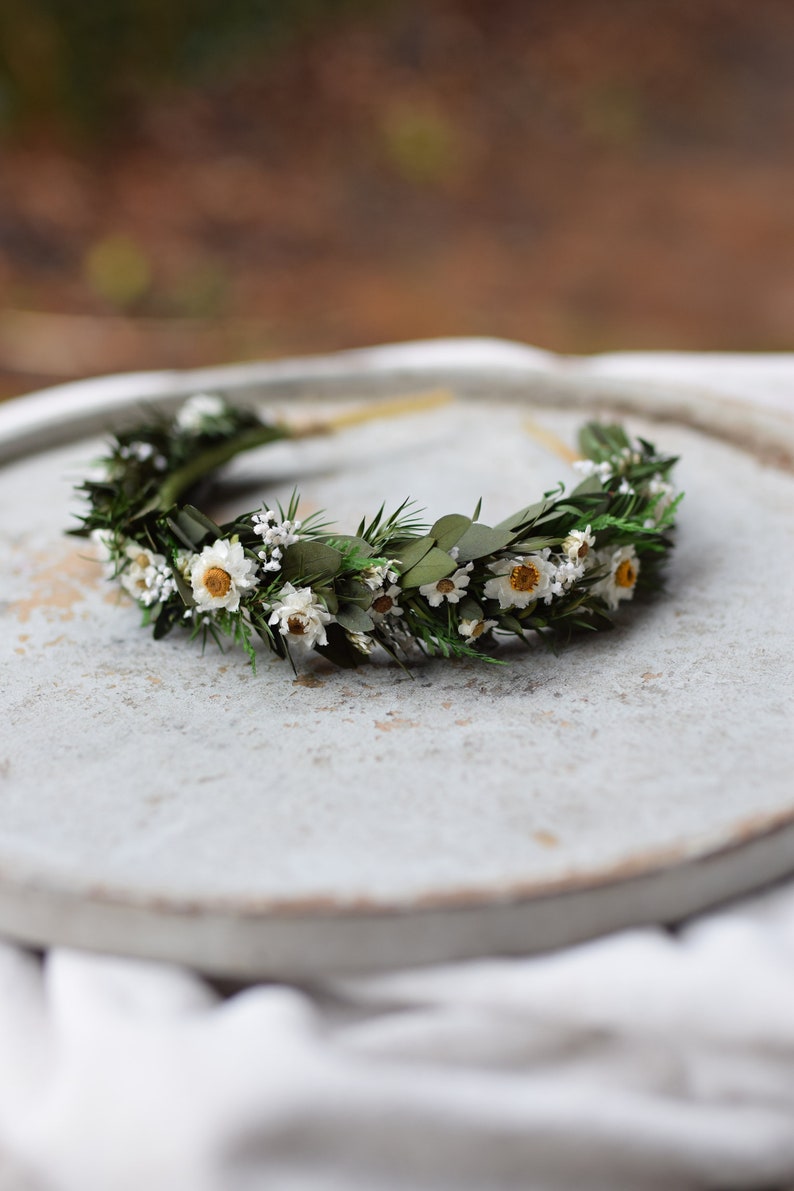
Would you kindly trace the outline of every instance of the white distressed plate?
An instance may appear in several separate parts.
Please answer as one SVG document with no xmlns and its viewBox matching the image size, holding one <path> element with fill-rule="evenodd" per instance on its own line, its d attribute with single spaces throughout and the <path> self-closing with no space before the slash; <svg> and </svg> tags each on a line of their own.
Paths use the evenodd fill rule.
<svg viewBox="0 0 794 1191">
<path fill-rule="evenodd" d="M 0 931 L 35 944 L 61 943 L 181 961 L 221 974 L 297 976 L 549 947 L 629 924 L 675 919 L 794 870 L 791 684 L 792 510 L 794 433 L 786 415 L 668 382 L 645 386 L 505 343 L 484 351 L 466 342 L 437 349 L 394 349 L 185 374 L 151 374 L 84 382 L 0 407 L 0 555 L 3 578 L 0 668 L 6 709 L 0 727 Z M 311 658 L 296 681 L 287 665 L 264 654 L 255 677 L 240 652 L 202 654 L 182 638 L 154 643 L 135 610 L 104 583 L 87 543 L 63 536 L 77 503 L 70 492 L 101 449 L 101 432 L 132 418 L 142 398 L 171 408 L 188 392 L 221 386 L 241 400 L 283 409 L 404 392 L 440 384 L 452 386 L 461 400 L 433 413 L 358 428 L 336 438 L 280 446 L 234 462 L 232 476 L 252 487 L 237 505 L 253 507 L 262 496 L 286 498 L 297 479 L 308 507 L 326 507 L 348 528 L 380 504 L 412 495 L 434 516 L 470 509 L 481 494 L 485 520 L 497 520 L 566 476 L 566 467 L 525 430 L 526 415 L 573 444 L 581 418 L 605 410 L 628 416 L 629 427 L 682 456 L 677 478 L 687 493 L 667 594 L 644 606 L 627 607 L 617 631 L 577 643 L 558 655 L 508 648 L 509 666 L 418 661 L 409 675 L 386 663 L 345 673 Z"/>
</svg>

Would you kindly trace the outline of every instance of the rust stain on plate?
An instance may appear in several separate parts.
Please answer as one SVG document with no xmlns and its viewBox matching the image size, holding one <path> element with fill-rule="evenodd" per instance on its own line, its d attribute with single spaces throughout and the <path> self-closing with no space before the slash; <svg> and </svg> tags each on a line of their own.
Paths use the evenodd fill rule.
<svg viewBox="0 0 794 1191">
<path fill-rule="evenodd" d="M 96 561 L 89 558 L 78 549 L 72 548 L 53 557 L 51 551 L 34 557 L 34 561 L 41 564 L 34 574 L 30 594 L 11 603 L 10 610 L 21 625 L 27 623 L 34 612 L 41 611 L 50 620 L 68 621 L 74 618 L 76 606 L 84 601 L 88 590 L 97 590 L 103 582 L 101 567 Z"/>
</svg>

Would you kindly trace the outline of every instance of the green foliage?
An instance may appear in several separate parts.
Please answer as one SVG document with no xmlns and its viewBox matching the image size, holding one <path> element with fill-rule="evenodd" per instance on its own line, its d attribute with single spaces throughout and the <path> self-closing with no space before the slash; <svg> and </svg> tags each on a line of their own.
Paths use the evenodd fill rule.
<svg viewBox="0 0 794 1191">
<path fill-rule="evenodd" d="M 493 527 L 461 514 L 442 515 L 428 530 L 407 500 L 389 515 L 383 506 L 352 535 L 336 533 L 320 513 L 304 519 L 297 540 L 265 549 L 254 511 L 220 525 L 189 500 L 197 485 L 238 452 L 288 435 L 287 427 L 263 424 L 252 413 L 223 406 L 187 431 L 182 420 L 156 417 L 117 436 L 104 463 L 105 475 L 81 485 L 89 507 L 76 534 L 103 533 L 116 577 L 123 579 L 139 548 L 151 551 L 163 573 L 143 613 L 157 640 L 177 629 L 200 641 L 229 639 L 255 661 L 255 638 L 286 659 L 307 628 L 288 626 L 308 600 L 310 621 L 321 609 L 327 624 L 312 637 L 316 651 L 343 668 L 361 665 L 376 643 L 399 661 L 412 643 L 429 657 L 482 658 L 494 632 L 525 640 L 532 633 L 553 647 L 578 632 L 608 628 L 620 600 L 636 587 L 657 589 L 678 503 L 664 482 L 676 460 L 657 454 L 651 443 L 631 441 L 621 427 L 590 424 L 581 433 L 595 463 L 607 464 L 603 478 L 592 474 L 566 495 L 562 485 Z M 256 582 L 241 589 L 233 612 L 222 604 L 207 606 L 206 590 L 194 591 L 196 558 L 206 548 L 236 550 Z M 286 509 L 278 505 L 279 533 L 291 533 L 299 511 L 299 495 L 293 491 Z M 579 563 L 580 553 L 596 542 L 589 563 Z"/>
</svg>

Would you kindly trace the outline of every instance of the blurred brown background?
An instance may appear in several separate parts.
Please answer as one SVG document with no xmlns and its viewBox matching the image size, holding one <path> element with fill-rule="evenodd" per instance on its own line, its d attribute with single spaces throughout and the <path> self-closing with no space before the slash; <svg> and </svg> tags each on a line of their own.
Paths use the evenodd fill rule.
<svg viewBox="0 0 794 1191">
<path fill-rule="evenodd" d="M 57 380 L 115 370 L 210 363 L 444 335 L 503 335 L 566 353 L 631 348 L 773 350 L 794 348 L 794 3 L 779 0 L 339 0 L 6 0 L 0 8 L 0 395 L 19 393 Z"/>
</svg>

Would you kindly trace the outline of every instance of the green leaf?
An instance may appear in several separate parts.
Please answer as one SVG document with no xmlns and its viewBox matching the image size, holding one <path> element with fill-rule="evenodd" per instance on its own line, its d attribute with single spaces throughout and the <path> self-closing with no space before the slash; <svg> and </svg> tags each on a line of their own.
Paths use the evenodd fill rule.
<svg viewBox="0 0 794 1191">
<path fill-rule="evenodd" d="M 191 536 L 186 533 L 174 519 L 166 516 L 165 521 L 171 531 L 181 544 L 193 552 L 198 551 L 198 543 L 202 538 L 196 539 L 195 534 Z"/>
<path fill-rule="evenodd" d="M 510 529 L 516 532 L 522 527 L 531 525 L 555 503 L 555 499 L 544 499 L 518 511 L 498 524 L 495 528 L 499 530 L 506 530 Z"/>
<path fill-rule="evenodd" d="M 333 546 L 337 547 L 345 554 L 356 554 L 367 558 L 373 556 L 375 552 L 374 548 L 364 539 L 358 536 L 341 534 L 334 534 L 331 540 Z"/>
<path fill-rule="evenodd" d="M 541 551 L 547 546 L 551 546 L 557 543 L 559 539 L 555 537 L 535 537 L 512 543 L 511 549 L 517 553 L 526 554 Z"/>
<path fill-rule="evenodd" d="M 354 604 L 345 603 L 340 606 L 336 615 L 337 622 L 345 629 L 351 632 L 366 633 L 373 629 L 375 623 L 366 611 Z"/>
<path fill-rule="evenodd" d="M 217 539 L 223 538 L 223 533 L 220 527 L 210 518 L 200 510 L 189 504 L 182 507 L 179 514 L 180 517 L 188 517 L 197 524 L 203 526 L 206 534 L 214 534 Z"/>
<path fill-rule="evenodd" d="M 512 531 L 504 527 L 493 528 L 481 523 L 473 522 L 458 542 L 458 562 L 463 563 L 481 558 L 497 552 L 505 548 L 514 536 Z"/>
<path fill-rule="evenodd" d="M 344 629 L 339 624 L 332 624 L 327 627 L 327 644 L 323 646 L 315 646 L 315 651 L 341 668 L 357 668 L 366 658 L 352 646 L 345 635 Z"/>
<path fill-rule="evenodd" d="M 584 495 L 600 495 L 603 491 L 602 481 L 595 475 L 591 475 L 584 478 L 569 494 L 569 500 Z"/>
<path fill-rule="evenodd" d="M 435 582 L 447 576 L 457 569 L 458 563 L 446 552 L 437 547 L 432 547 L 418 563 L 400 577 L 400 585 L 404 588 L 419 587 L 426 584 Z"/>
<path fill-rule="evenodd" d="M 460 620 L 479 620 L 484 619 L 483 611 L 481 607 L 475 600 L 470 597 L 464 597 L 458 605 L 458 615 Z"/>
<path fill-rule="evenodd" d="M 434 537 L 439 548 L 446 551 L 451 550 L 460 540 L 465 532 L 472 524 L 471 518 L 457 514 L 449 514 L 436 521 L 430 530 L 430 535 Z"/>
<path fill-rule="evenodd" d="M 435 540 L 430 534 L 414 540 L 395 554 L 395 560 L 399 563 L 401 572 L 404 573 L 416 565 L 435 545 Z"/>
<path fill-rule="evenodd" d="M 337 584 L 337 593 L 342 601 L 348 603 L 354 603 L 365 609 L 371 607 L 373 596 L 373 591 L 366 582 L 354 576 L 347 576 Z"/>
<path fill-rule="evenodd" d="M 188 607 L 195 607 L 195 602 L 192 587 L 186 580 L 176 567 L 172 567 L 172 575 L 181 598 L 184 604 Z"/>
<path fill-rule="evenodd" d="M 299 540 L 285 550 L 282 562 L 282 575 L 289 581 L 310 579 L 314 582 L 330 581 L 336 576 L 343 562 L 343 555 L 339 550 L 316 541 L 308 540 Z"/>
<path fill-rule="evenodd" d="M 505 614 L 499 617 L 499 627 L 508 631 L 523 635 L 525 627 L 513 615 Z"/>
</svg>

